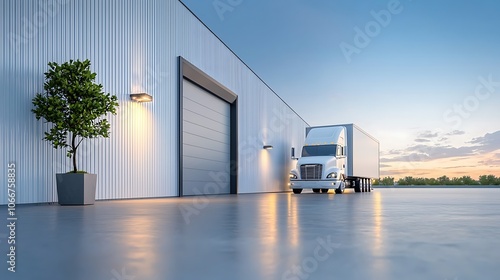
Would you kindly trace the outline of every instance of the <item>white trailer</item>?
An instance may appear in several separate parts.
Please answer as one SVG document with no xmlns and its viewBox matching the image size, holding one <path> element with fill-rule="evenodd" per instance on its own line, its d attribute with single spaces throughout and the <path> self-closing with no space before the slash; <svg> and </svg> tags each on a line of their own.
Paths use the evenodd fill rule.
<svg viewBox="0 0 500 280">
<path fill-rule="evenodd" d="M 298 160 L 296 168 L 291 171 L 290 176 L 290 188 L 297 194 L 301 193 L 303 189 L 311 189 L 315 192 L 328 192 L 329 189 L 334 189 L 336 193 L 343 193 L 345 188 L 354 188 L 355 192 L 371 192 L 371 179 L 379 179 L 379 142 L 373 137 L 355 125 L 353 124 L 343 124 L 341 125 L 336 125 L 313 127 L 306 128 L 306 138 L 301 157 Z"/>
</svg>

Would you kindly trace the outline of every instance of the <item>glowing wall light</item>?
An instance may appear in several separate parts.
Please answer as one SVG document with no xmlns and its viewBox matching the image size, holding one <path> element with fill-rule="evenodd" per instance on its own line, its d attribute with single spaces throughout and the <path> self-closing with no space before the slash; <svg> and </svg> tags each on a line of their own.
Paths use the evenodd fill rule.
<svg viewBox="0 0 500 280">
<path fill-rule="evenodd" d="M 273 146 L 271 145 L 265 145 L 264 144 L 263 149 L 269 150 L 273 149 Z"/>
<path fill-rule="evenodd" d="M 143 102 L 151 102 L 153 101 L 153 97 L 150 95 L 146 93 L 133 93 L 135 94 L 130 94 L 130 97 L 133 101 L 142 103 Z"/>
</svg>

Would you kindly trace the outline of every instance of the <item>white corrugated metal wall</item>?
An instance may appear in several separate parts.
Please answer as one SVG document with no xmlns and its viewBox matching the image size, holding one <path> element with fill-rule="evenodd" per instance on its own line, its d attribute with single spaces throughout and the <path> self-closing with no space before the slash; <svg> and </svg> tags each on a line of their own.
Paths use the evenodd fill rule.
<svg viewBox="0 0 500 280">
<path fill-rule="evenodd" d="M 2 99 L 0 113 L 2 171 L 0 177 L 2 182 L 7 182 L 6 171 L 8 162 L 16 162 L 17 203 L 52 202 L 57 200 L 55 189 L 55 173 L 64 172 L 70 169 L 70 162 L 63 151 L 52 149 L 49 143 L 41 140 L 47 125 L 35 119 L 31 111 L 34 94 L 43 90 L 43 74 L 47 69 L 47 62 L 56 61 L 61 63 L 70 59 L 91 59 L 93 71 L 97 72 L 97 81 L 103 84 L 105 91 L 118 95 L 120 106 L 117 116 L 109 117 L 112 125 L 111 138 L 84 141 L 79 151 L 79 169 L 98 174 L 97 199 L 177 196 L 178 182 L 177 142 L 178 106 L 178 55 L 183 57 L 239 95 L 239 193 L 287 190 L 288 171 L 293 163 L 290 159 L 290 147 L 301 147 L 306 123 L 277 96 L 182 4 L 176 0 L 122 1 L 57 0 L 51 1 L 23 0 L 7 0 L 1 2 L 2 12 L 0 27 L 3 40 L 0 44 Z M 154 96 L 154 102 L 140 104 L 129 102 L 129 94 L 135 92 L 147 92 Z M 0 204 L 7 204 L 7 191 L 0 191 Z M 269 151 L 261 149 L 263 144 L 273 145 L 274 149 Z"/>
</svg>

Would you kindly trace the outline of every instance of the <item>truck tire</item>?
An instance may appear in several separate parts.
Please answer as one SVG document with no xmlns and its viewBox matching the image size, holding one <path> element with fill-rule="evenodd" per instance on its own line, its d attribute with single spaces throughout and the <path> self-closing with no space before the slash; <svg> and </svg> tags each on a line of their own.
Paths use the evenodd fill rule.
<svg viewBox="0 0 500 280">
<path fill-rule="evenodd" d="M 319 193 L 320 191 L 320 189 L 313 189 L 311 190 L 315 193 Z"/>
<path fill-rule="evenodd" d="M 293 189 L 293 193 L 296 194 L 300 194 L 302 191 L 302 189 Z"/>
<path fill-rule="evenodd" d="M 335 193 L 338 194 L 343 194 L 346 187 L 346 181 L 344 180 L 345 181 L 341 181 L 339 186 L 336 190 L 335 188 Z"/>
<path fill-rule="evenodd" d="M 355 180 L 351 182 L 353 183 L 355 192 L 360 193 L 358 192 L 362 192 L 362 189 L 360 180 Z"/>
<path fill-rule="evenodd" d="M 366 178 L 365 181 L 365 191 L 367 192 L 371 192 L 370 179 Z"/>
<path fill-rule="evenodd" d="M 328 193 L 329 189 L 321 189 L 321 192 L 324 193 Z"/>
</svg>

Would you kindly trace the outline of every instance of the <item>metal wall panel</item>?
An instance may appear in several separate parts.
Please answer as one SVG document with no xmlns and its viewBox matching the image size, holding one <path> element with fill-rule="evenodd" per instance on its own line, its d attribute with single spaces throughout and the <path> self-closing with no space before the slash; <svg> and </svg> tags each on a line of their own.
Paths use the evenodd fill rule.
<svg viewBox="0 0 500 280">
<path fill-rule="evenodd" d="M 178 56 L 182 56 L 238 95 L 239 161 L 239 193 L 287 190 L 288 170 L 294 165 L 290 158 L 290 148 L 302 146 L 306 123 L 290 108 L 178 0 L 112 1 L 86 0 L 64 1 L 7 0 L 1 2 L 0 29 L 2 33 L 0 76 L 2 101 L 0 105 L 1 150 L 2 166 L 4 170 L 10 161 L 16 162 L 17 203 L 56 202 L 55 173 L 65 172 L 71 169 L 70 162 L 63 151 L 53 149 L 48 142 L 42 141 L 43 133 L 49 128 L 47 124 L 36 120 L 31 112 L 34 94 L 43 90 L 43 74 L 47 69 L 47 62 L 54 61 L 61 63 L 70 59 L 90 59 L 99 83 L 103 83 L 104 91 L 118 95 L 120 106 L 117 116 L 110 116 L 111 138 L 84 141 L 78 153 L 79 169 L 98 174 L 97 199 L 109 199 L 178 196 L 178 142 Z M 154 96 L 154 102 L 138 104 L 129 101 L 129 93 L 146 92 Z M 6 191 L 1 191 L 0 204 L 7 204 Z M 262 144 L 274 145 L 274 150 L 262 150 Z M 6 183 L 6 171 L 2 171 L 0 180 Z"/>
<path fill-rule="evenodd" d="M 111 124 L 111 138 L 84 141 L 78 152 L 79 169 L 98 174 L 97 199 L 171 196 L 176 194 L 176 161 L 169 156 L 176 153 L 175 136 L 176 126 L 170 121 L 176 117 L 175 101 L 170 96 L 175 95 L 176 89 L 172 86 L 175 75 L 158 62 L 160 47 L 156 41 L 159 35 L 158 22 L 160 15 L 157 1 L 66 1 L 8 0 L 2 2 L 3 38 L 9 39 L 2 42 L 4 50 L 5 67 L 1 76 L 7 78 L 2 83 L 2 94 L 8 102 L 2 102 L 0 111 L 8 112 L 8 119 L 2 118 L 2 124 L 7 126 L 2 132 L 2 139 L 7 139 L 7 150 L 2 162 L 15 161 L 17 165 L 18 193 L 18 203 L 56 201 L 55 173 L 71 170 L 70 161 L 63 152 L 54 150 L 48 143 L 41 140 L 49 125 L 36 120 L 31 112 L 31 100 L 37 92 L 43 92 L 43 74 L 47 69 L 47 62 L 54 61 L 61 63 L 70 59 L 91 59 L 93 71 L 97 73 L 97 81 L 103 84 L 104 91 L 118 95 L 120 106 L 117 115 L 109 117 Z M 135 92 L 147 92 L 155 97 L 154 103 L 142 104 L 129 102 L 129 94 Z M 4 192 L 0 192 L 0 203 L 6 203 Z M 5 172 L 1 172 L 3 181 Z"/>
</svg>

